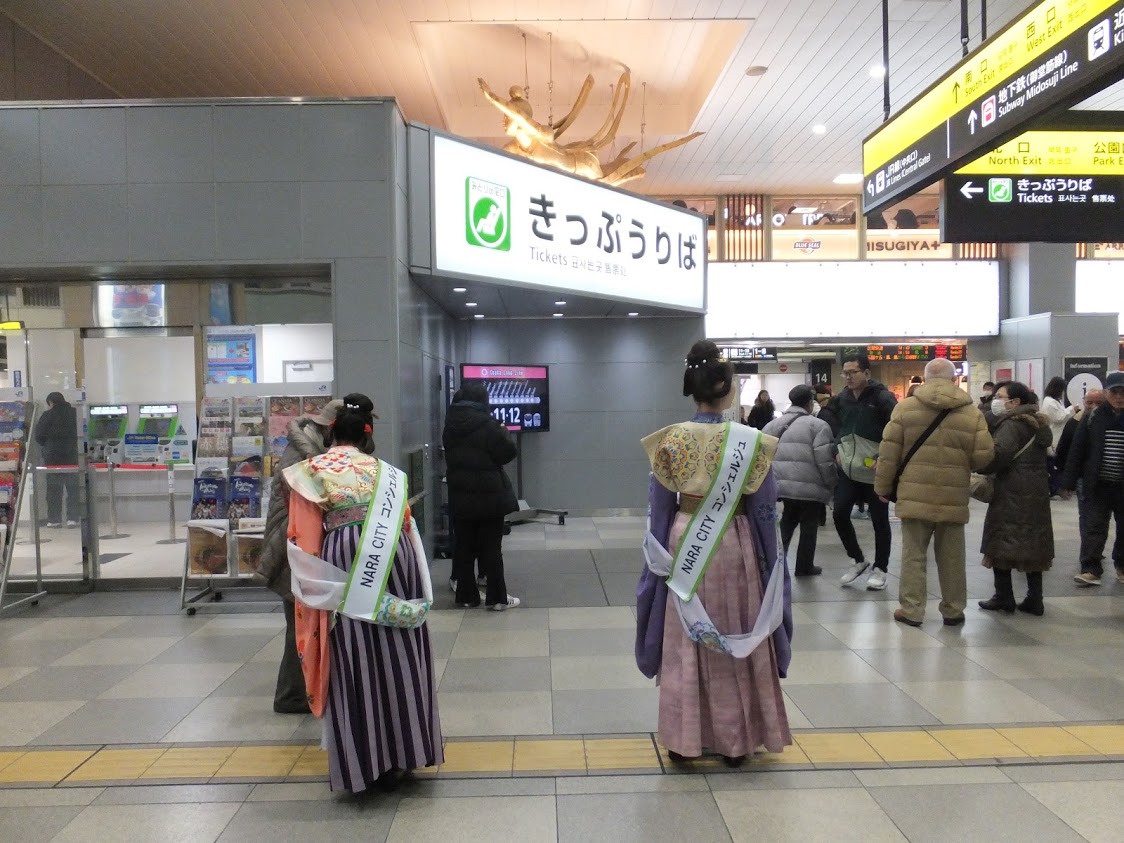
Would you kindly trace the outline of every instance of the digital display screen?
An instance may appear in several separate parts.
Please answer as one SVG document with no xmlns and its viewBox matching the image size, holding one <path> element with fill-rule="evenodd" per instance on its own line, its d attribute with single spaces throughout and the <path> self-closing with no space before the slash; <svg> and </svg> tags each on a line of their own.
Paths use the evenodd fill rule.
<svg viewBox="0 0 1124 843">
<path fill-rule="evenodd" d="M 461 369 L 461 386 L 471 383 L 481 383 L 488 392 L 491 414 L 511 432 L 545 432 L 549 430 L 549 412 L 548 367 L 501 364 L 488 365 L 474 364 L 462 364 Z"/>
<path fill-rule="evenodd" d="M 946 358 L 953 362 L 964 362 L 966 358 L 966 346 L 962 345 L 868 345 L 866 349 L 866 354 L 870 362 L 918 361 L 925 362 L 937 358 Z"/>
</svg>

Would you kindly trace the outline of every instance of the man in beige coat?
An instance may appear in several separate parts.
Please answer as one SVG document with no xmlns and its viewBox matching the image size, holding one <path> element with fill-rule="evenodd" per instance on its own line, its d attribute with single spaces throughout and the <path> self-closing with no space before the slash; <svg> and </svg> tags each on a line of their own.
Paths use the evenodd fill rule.
<svg viewBox="0 0 1124 843">
<path fill-rule="evenodd" d="M 944 409 L 950 411 L 906 464 L 897 488 L 896 514 L 901 518 L 902 554 L 899 607 L 894 614 L 895 620 L 911 626 L 921 626 L 926 606 L 928 546 L 932 538 L 942 598 L 939 608 L 946 626 L 962 625 L 966 601 L 965 526 L 969 519 L 969 484 L 971 472 L 989 465 L 993 458 L 993 442 L 984 418 L 968 395 L 954 384 L 955 368 L 947 359 L 934 359 L 925 366 L 924 383 L 909 397 L 896 406 L 884 431 L 877 462 L 875 492 L 885 501 L 891 494 L 897 470 L 916 441 Z"/>
</svg>

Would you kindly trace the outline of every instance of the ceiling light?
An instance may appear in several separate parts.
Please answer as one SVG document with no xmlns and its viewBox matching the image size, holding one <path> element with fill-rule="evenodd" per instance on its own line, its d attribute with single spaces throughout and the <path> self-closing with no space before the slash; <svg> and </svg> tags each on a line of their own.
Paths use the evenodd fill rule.
<svg viewBox="0 0 1124 843">
<path fill-rule="evenodd" d="M 758 65 L 754 65 L 747 68 L 744 74 L 749 77 L 758 77 L 762 76 L 767 72 L 768 68 L 767 66 Z"/>
<path fill-rule="evenodd" d="M 638 317 L 640 313 L 636 312 L 629 312 L 628 315 L 630 317 Z"/>
<path fill-rule="evenodd" d="M 454 287 L 451 292 L 458 293 L 463 293 L 467 292 L 467 288 L 465 287 Z"/>
<path fill-rule="evenodd" d="M 564 315 L 565 314 L 558 312 L 553 313 L 554 318 L 555 317 L 563 317 Z"/>
<path fill-rule="evenodd" d="M 817 124 L 812 127 L 813 134 L 820 135 L 824 135 L 827 131 L 827 127 L 823 124 Z"/>
<path fill-rule="evenodd" d="M 877 79 L 882 79 L 886 74 L 886 68 L 882 65 L 878 64 L 871 67 L 869 72 L 871 77 Z"/>
<path fill-rule="evenodd" d="M 794 214 L 811 214 L 818 213 L 820 209 L 817 207 L 810 207 L 793 207 L 789 213 Z"/>
<path fill-rule="evenodd" d="M 465 306 L 469 308 L 472 308 L 477 307 L 478 302 L 465 302 Z"/>
<path fill-rule="evenodd" d="M 833 183 L 843 185 L 859 184 L 862 183 L 864 176 L 860 173 L 844 173 L 839 175 L 838 175 L 833 179 Z"/>
<path fill-rule="evenodd" d="M 563 301 L 559 300 L 561 301 L 556 301 L 553 303 L 557 306 L 564 306 L 568 303 L 565 301 Z"/>
<path fill-rule="evenodd" d="M 474 318 L 478 319 L 482 319 L 485 318 L 484 314 L 476 313 L 478 314 L 474 314 Z"/>
</svg>

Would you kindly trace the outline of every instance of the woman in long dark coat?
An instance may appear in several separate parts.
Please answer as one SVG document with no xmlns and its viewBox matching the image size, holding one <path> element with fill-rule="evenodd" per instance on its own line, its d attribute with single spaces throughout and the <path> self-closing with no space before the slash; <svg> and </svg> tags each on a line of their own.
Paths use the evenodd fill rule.
<svg viewBox="0 0 1124 843">
<path fill-rule="evenodd" d="M 995 460 L 980 473 L 994 475 L 994 488 L 985 519 L 982 542 L 983 564 L 993 570 L 996 591 L 991 599 L 979 603 L 981 609 L 1013 612 L 1017 609 L 1039 617 L 1044 613 L 1042 574 L 1052 566 L 1054 551 L 1046 457 L 1053 440 L 1049 421 L 1038 412 L 1027 387 L 1018 381 L 998 384 L 993 398 L 992 411 L 997 421 L 993 429 Z M 1026 573 L 1028 596 L 1016 606 L 1013 590 L 1012 569 Z"/>
</svg>

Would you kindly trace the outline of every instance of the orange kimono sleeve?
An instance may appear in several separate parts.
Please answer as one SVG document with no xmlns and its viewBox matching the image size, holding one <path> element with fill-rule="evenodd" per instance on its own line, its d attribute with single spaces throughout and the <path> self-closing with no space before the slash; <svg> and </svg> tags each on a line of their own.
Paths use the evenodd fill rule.
<svg viewBox="0 0 1124 843">
<path fill-rule="evenodd" d="M 301 663 L 310 709 L 315 716 L 323 717 L 328 689 L 330 663 L 329 652 L 330 612 L 312 609 L 295 600 L 294 612 L 298 655 Z M 293 493 L 290 497 L 288 535 L 302 550 L 315 555 L 320 554 L 323 532 L 323 513 L 319 507 L 299 494 Z"/>
</svg>

